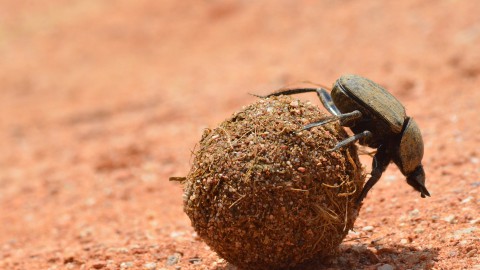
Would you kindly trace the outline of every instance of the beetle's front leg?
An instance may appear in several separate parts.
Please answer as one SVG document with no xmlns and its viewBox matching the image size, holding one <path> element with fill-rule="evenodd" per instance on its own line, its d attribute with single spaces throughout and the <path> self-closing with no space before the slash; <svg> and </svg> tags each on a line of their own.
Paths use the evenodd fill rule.
<svg viewBox="0 0 480 270">
<path fill-rule="evenodd" d="M 282 89 L 278 91 L 271 93 L 267 95 L 258 95 L 254 94 L 254 96 L 256 96 L 260 98 L 266 98 L 274 96 L 287 95 L 301 94 L 302 93 L 317 92 L 318 94 L 318 88 L 296 88 L 292 89 Z"/>
<path fill-rule="evenodd" d="M 372 169 L 371 176 L 367 182 L 364 186 L 359 197 L 357 198 L 356 203 L 358 206 L 363 200 L 369 191 L 378 181 L 381 177 L 384 171 L 385 171 L 391 160 L 391 156 L 385 146 L 381 145 L 378 149 L 373 159 L 372 164 Z"/>
<path fill-rule="evenodd" d="M 342 114 L 338 108 L 337 108 L 332 99 L 330 94 L 324 89 L 322 88 L 320 88 L 316 90 L 317 94 L 323 105 L 332 115 L 334 115 L 338 116 Z"/>
</svg>

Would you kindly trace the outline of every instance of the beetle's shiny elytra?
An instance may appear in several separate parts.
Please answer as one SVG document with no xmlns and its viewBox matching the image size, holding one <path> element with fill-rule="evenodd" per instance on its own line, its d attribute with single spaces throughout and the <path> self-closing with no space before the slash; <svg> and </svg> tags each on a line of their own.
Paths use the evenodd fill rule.
<svg viewBox="0 0 480 270">
<path fill-rule="evenodd" d="M 361 144 L 378 149 L 373 159 L 371 176 L 356 201 L 359 205 L 366 196 L 368 192 L 378 181 L 390 162 L 394 162 L 407 179 L 407 183 L 421 193 L 421 197 L 431 196 L 425 186 L 425 174 L 421 163 L 424 150 L 423 141 L 419 127 L 413 118 L 407 116 L 404 106 L 392 95 L 381 86 L 370 80 L 357 75 L 344 75 L 336 81 L 330 95 L 324 88 L 308 88 L 288 89 L 275 92 L 264 97 L 311 92 L 317 93 L 324 106 L 333 116 L 325 118 L 318 122 L 309 124 L 303 128 L 308 129 L 334 121 L 339 121 L 342 126 L 348 127 L 356 134 L 340 142 L 331 150 L 337 150 L 344 146 L 357 141 Z"/>
<path fill-rule="evenodd" d="M 383 122 L 382 124 L 387 126 L 392 132 L 398 133 L 401 131 L 406 115 L 405 109 L 401 103 L 392 95 L 380 86 L 370 80 L 353 75 L 346 75 L 339 78 L 331 92 L 332 99 L 341 112 L 349 111 L 353 108 L 362 112 L 365 116 L 374 117 Z"/>
</svg>

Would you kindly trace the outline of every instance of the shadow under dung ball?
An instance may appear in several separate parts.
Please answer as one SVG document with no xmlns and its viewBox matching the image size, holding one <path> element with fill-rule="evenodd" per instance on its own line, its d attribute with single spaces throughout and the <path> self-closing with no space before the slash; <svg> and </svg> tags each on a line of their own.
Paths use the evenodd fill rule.
<svg viewBox="0 0 480 270">
<path fill-rule="evenodd" d="M 361 191 L 364 181 L 364 174 L 354 145 L 332 152 L 327 151 L 348 135 L 337 123 L 314 128 L 308 131 L 300 131 L 304 125 L 327 117 L 316 106 L 283 96 L 266 99 L 262 99 L 238 112 L 214 129 L 205 131 L 195 154 L 193 166 L 186 179 L 184 194 L 184 209 L 198 235 L 215 251 L 229 262 L 243 269 L 291 268 L 307 261 L 331 254 L 337 248 L 353 225 L 359 210 L 354 201 Z"/>
</svg>

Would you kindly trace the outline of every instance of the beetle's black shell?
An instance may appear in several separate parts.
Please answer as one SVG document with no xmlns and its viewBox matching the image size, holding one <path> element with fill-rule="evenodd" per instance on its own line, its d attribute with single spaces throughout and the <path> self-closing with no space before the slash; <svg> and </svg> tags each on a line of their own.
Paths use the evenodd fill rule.
<svg viewBox="0 0 480 270">
<path fill-rule="evenodd" d="M 401 132 L 404 122 L 407 117 L 404 107 L 397 99 L 381 86 L 370 80 L 356 75 L 344 75 L 337 80 L 331 93 L 333 101 L 342 113 L 345 113 L 357 110 L 361 111 L 364 116 L 383 120 L 383 125 L 370 128 L 372 132 L 381 128 L 385 128 L 393 133 L 397 134 Z"/>
</svg>

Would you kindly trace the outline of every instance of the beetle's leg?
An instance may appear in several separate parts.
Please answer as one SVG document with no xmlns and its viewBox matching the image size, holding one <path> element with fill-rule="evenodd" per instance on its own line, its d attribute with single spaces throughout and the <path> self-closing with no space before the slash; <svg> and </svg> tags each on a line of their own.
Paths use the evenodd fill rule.
<svg viewBox="0 0 480 270">
<path fill-rule="evenodd" d="M 372 169 L 371 176 L 367 182 L 364 186 L 359 196 L 356 201 L 356 204 L 359 205 L 363 200 L 366 196 L 369 191 L 378 181 L 387 167 L 391 160 L 391 156 L 383 145 L 378 148 L 377 152 L 374 157 L 372 163 Z"/>
<path fill-rule="evenodd" d="M 298 88 L 294 89 L 283 89 L 263 96 L 261 95 L 252 94 L 255 96 L 262 98 L 266 98 L 274 96 L 286 95 L 290 95 L 304 93 L 312 92 L 316 92 L 319 90 L 316 88 Z"/>
<path fill-rule="evenodd" d="M 330 95 L 326 90 L 322 88 L 318 88 L 316 91 L 318 96 L 322 103 L 325 108 L 333 115 L 338 116 L 342 114 L 340 111 L 333 102 L 333 101 Z"/>
<path fill-rule="evenodd" d="M 298 88 L 294 89 L 285 89 L 271 93 L 267 95 L 263 96 L 259 95 L 254 95 L 261 98 L 265 98 L 273 96 L 286 95 L 300 94 L 301 93 L 316 92 L 324 107 L 333 115 L 339 116 L 341 114 L 340 110 L 336 107 L 329 93 L 323 88 Z"/>
<path fill-rule="evenodd" d="M 334 103 L 332 99 L 330 94 L 324 89 L 323 88 L 319 88 L 316 92 L 322 103 L 325 108 L 332 114 L 338 116 L 342 115 L 341 111 L 340 111 Z M 347 118 L 349 119 L 343 119 L 339 122 L 341 126 L 346 126 L 350 127 L 353 123 L 349 121 L 351 120 L 355 120 L 357 118 L 351 118 L 353 119 Z"/>
<path fill-rule="evenodd" d="M 355 111 L 343 114 L 330 116 L 323 119 L 322 121 L 311 123 L 307 125 L 302 129 L 307 130 L 308 130 L 314 127 L 320 126 L 335 121 L 339 120 L 341 123 L 344 122 L 349 121 L 360 118 L 362 115 L 361 111 L 356 110 Z"/>
<path fill-rule="evenodd" d="M 360 133 L 354 135 L 343 140 L 336 144 L 336 146 L 328 151 L 335 151 L 345 146 L 353 143 L 363 138 L 369 137 L 373 134 L 369 131 L 367 130 Z"/>
</svg>

